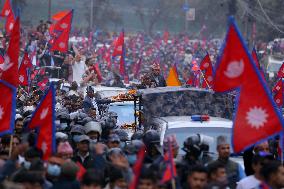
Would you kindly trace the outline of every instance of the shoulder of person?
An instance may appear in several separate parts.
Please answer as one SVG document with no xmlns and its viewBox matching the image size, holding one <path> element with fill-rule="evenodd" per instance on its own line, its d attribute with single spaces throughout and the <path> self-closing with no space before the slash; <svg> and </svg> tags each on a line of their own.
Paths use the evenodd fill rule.
<svg viewBox="0 0 284 189">
<path fill-rule="evenodd" d="M 240 166 L 240 164 L 230 159 L 229 158 L 228 163 L 232 164 L 236 166 Z"/>
</svg>

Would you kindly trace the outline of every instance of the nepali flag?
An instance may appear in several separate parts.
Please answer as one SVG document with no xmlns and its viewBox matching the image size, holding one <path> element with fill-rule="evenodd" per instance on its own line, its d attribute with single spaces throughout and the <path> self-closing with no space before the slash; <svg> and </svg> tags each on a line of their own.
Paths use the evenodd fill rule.
<svg viewBox="0 0 284 189">
<path fill-rule="evenodd" d="M 31 120 L 28 125 L 29 130 L 30 129 L 36 129 L 38 134 L 37 137 L 36 146 L 37 148 L 42 150 L 43 152 L 43 160 L 47 160 L 55 151 L 55 134 L 56 130 L 55 125 L 55 91 L 53 85 L 51 84 L 49 89 L 43 98 L 42 98 L 40 103 L 33 114 Z"/>
<path fill-rule="evenodd" d="M 123 52 L 124 40 L 124 32 L 122 31 L 119 36 L 114 42 L 113 45 L 114 45 L 114 49 L 112 55 L 112 57 L 121 56 L 122 56 Z"/>
<path fill-rule="evenodd" d="M 7 17 L 11 12 L 12 14 L 12 8 L 10 0 L 6 0 L 2 9 L 2 12 L 1 10 L 0 16 L 5 17 Z"/>
<path fill-rule="evenodd" d="M 6 20 L 5 29 L 8 34 L 12 31 L 15 21 L 15 17 L 13 12 L 10 0 L 6 0 L 3 7 L 1 12 L 0 15 L 0 16 L 5 17 L 6 17 Z"/>
<path fill-rule="evenodd" d="M 173 156 L 172 145 L 170 140 L 169 139 L 168 146 L 168 150 L 164 156 L 164 160 L 166 165 L 166 170 L 164 172 L 162 180 L 162 183 L 165 183 L 169 181 L 174 179 L 177 175 L 176 169 Z"/>
<path fill-rule="evenodd" d="M 277 108 L 259 71 L 248 51 L 233 18 L 231 18 L 228 31 L 219 60 L 219 62 L 216 66 L 213 85 L 214 92 L 227 92 L 236 89 L 240 90 L 237 101 L 237 107 L 234 119 L 234 125 L 232 135 L 233 150 L 238 153 L 242 151 L 246 148 L 272 135 L 279 133 L 283 128 L 284 123 L 281 114 Z"/>
<path fill-rule="evenodd" d="M 124 76 L 125 74 L 125 54 L 124 37 L 124 31 L 122 31 L 117 39 L 115 40 L 114 45 L 114 49 L 112 55 L 112 57 L 120 56 L 120 60 L 119 63 L 120 61 L 119 65 L 120 63 L 119 70 L 121 75 Z"/>
<path fill-rule="evenodd" d="M 16 88 L 13 86 L 2 80 L 0 80 L 0 92 L 1 90 L 0 97 L 0 136 L 7 134 L 12 134 L 14 129 L 15 118 L 16 108 Z"/>
<path fill-rule="evenodd" d="M 45 90 L 47 85 L 49 81 L 49 80 L 46 76 L 42 81 L 38 82 L 37 85 L 41 91 L 44 91 Z"/>
<path fill-rule="evenodd" d="M 63 11 L 65 12 L 62 15 L 62 19 L 61 17 L 55 24 L 54 23 L 52 28 L 53 30 L 54 31 L 66 31 L 70 32 L 71 28 L 72 21 L 73 15 L 73 10 L 72 10 L 68 12 Z M 65 13 L 65 16 L 64 14 Z"/>
<path fill-rule="evenodd" d="M 283 83 L 282 78 L 281 79 L 280 78 L 272 89 L 273 94 L 274 93 L 278 92 L 281 88 Z"/>
<path fill-rule="evenodd" d="M 56 36 L 56 34 L 55 29 L 54 29 L 57 24 L 57 22 L 64 18 L 70 11 L 68 10 L 64 10 L 66 11 L 61 11 L 57 13 L 52 16 L 52 20 L 56 21 L 54 22 L 56 23 L 51 24 L 49 30 L 50 35 L 52 36 Z M 63 30 L 58 30 L 61 31 Z M 60 25 L 59 23 L 58 25 Z"/>
<path fill-rule="evenodd" d="M 64 53 L 66 53 L 68 51 L 68 47 L 69 33 L 67 32 L 63 32 L 59 35 L 60 36 L 54 39 L 54 40 L 51 48 L 50 51 L 58 51 Z"/>
<path fill-rule="evenodd" d="M 265 78 L 264 73 L 260 65 L 259 61 L 255 48 L 253 48 L 252 53 L 252 57 L 254 61 L 262 76 L 264 81 L 265 81 Z"/>
<path fill-rule="evenodd" d="M 15 24 L 11 33 L 11 38 L 10 40 L 8 49 L 5 55 L 4 56 L 4 63 L 2 64 L 0 64 L 0 79 L 5 81 L 16 87 L 18 87 L 18 61 L 20 49 L 20 27 L 19 18 L 17 18 Z"/>
<path fill-rule="evenodd" d="M 209 54 L 207 53 L 205 57 L 203 59 L 200 64 L 200 70 L 203 71 L 204 71 L 204 79 L 203 77 L 204 81 L 202 83 L 202 88 L 211 88 L 211 87 L 213 83 L 213 71 L 212 62 L 211 62 Z"/>
<path fill-rule="evenodd" d="M 68 50 L 68 45 L 69 37 L 71 29 L 72 20 L 73 16 L 73 10 L 72 10 L 68 12 L 65 11 L 57 13 L 54 17 L 57 22 L 51 25 L 50 28 L 50 34 L 54 37 L 48 42 L 50 43 L 52 47 L 51 47 L 50 51 L 58 51 L 64 53 L 66 53 Z"/>
<path fill-rule="evenodd" d="M 28 79 L 29 81 L 28 77 L 29 73 L 28 75 L 28 70 L 32 68 L 33 66 L 29 57 L 28 58 L 28 54 L 26 51 L 25 53 L 21 63 L 19 70 L 19 81 L 20 85 L 25 86 L 29 85 L 28 84 Z"/>
<path fill-rule="evenodd" d="M 141 168 L 142 170 L 143 163 L 146 153 L 146 147 L 144 146 L 142 147 L 141 147 L 137 155 L 137 159 L 133 167 L 133 171 L 134 175 L 132 180 L 129 186 L 129 189 L 136 189 L 138 185 L 139 179 L 141 172 Z"/>
<path fill-rule="evenodd" d="M 13 12 L 11 12 L 6 18 L 5 28 L 6 32 L 6 33 L 10 35 L 15 23 L 15 17 Z"/>
<path fill-rule="evenodd" d="M 275 93 L 273 97 L 275 102 L 280 109 L 283 105 L 283 82 L 281 78 L 277 83 L 276 86 L 277 89 L 273 90 L 275 91 Z"/>
<path fill-rule="evenodd" d="M 280 78 L 284 78 L 284 64 L 283 62 L 278 72 L 277 77 Z"/>
</svg>

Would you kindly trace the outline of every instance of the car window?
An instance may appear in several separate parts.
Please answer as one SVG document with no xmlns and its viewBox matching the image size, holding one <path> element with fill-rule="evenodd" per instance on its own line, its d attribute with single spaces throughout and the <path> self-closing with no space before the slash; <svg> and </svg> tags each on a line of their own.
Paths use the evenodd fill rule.
<svg viewBox="0 0 284 189">
<path fill-rule="evenodd" d="M 134 121 L 134 106 L 133 104 L 129 104 L 121 105 L 111 104 L 109 108 L 109 111 L 112 111 L 117 113 L 118 115 L 118 125 L 128 124 L 132 124 Z"/>
<path fill-rule="evenodd" d="M 207 128 L 197 127 L 187 127 L 185 128 L 171 128 L 166 130 L 165 137 L 168 135 L 172 134 L 176 135 L 176 137 L 179 147 L 180 147 L 179 154 L 185 154 L 185 153 L 182 149 L 184 141 L 190 136 L 196 134 L 201 134 L 212 138 L 213 139 L 211 143 L 210 141 L 209 147 L 209 151 L 215 153 L 217 153 L 216 148 L 216 141 L 218 136 L 223 135 L 227 136 L 229 142 L 231 139 L 231 128 L 225 128 L 215 127 L 211 128 L 205 127 Z"/>
<path fill-rule="evenodd" d="M 281 66 L 281 64 L 275 63 L 270 63 L 268 66 L 267 70 L 271 72 L 277 72 Z"/>
</svg>

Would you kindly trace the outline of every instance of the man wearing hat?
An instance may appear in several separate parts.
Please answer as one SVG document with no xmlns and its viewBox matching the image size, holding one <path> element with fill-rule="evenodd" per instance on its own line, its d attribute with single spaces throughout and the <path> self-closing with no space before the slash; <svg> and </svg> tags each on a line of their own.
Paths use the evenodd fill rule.
<svg viewBox="0 0 284 189">
<path fill-rule="evenodd" d="M 164 78 L 160 73 L 161 69 L 160 71 L 160 67 L 159 64 L 156 63 L 152 65 L 151 68 L 151 72 L 150 77 L 151 81 L 154 85 L 156 87 L 166 87 L 166 82 Z"/>
<path fill-rule="evenodd" d="M 86 90 L 87 94 L 85 98 L 84 99 L 83 104 L 83 108 L 85 112 L 86 113 L 90 115 L 90 114 L 93 115 L 92 113 L 96 114 L 94 113 L 96 113 L 96 108 L 93 102 L 94 102 L 94 89 L 90 86 L 88 86 Z"/>
<path fill-rule="evenodd" d="M 98 142 L 102 132 L 101 124 L 99 122 L 91 121 L 85 124 L 85 132 L 86 134 L 90 139 L 92 143 L 96 143 Z"/>
<path fill-rule="evenodd" d="M 232 188 L 236 188 L 236 183 L 246 176 L 245 175 L 243 168 L 237 163 L 231 160 L 230 159 L 230 145 L 226 136 L 218 136 L 217 139 L 217 145 L 218 159 L 209 164 L 209 165 L 217 162 L 221 164 L 225 167 L 227 175 L 227 178 L 229 182 L 229 187 Z"/>
<path fill-rule="evenodd" d="M 119 148 L 120 144 L 120 139 L 118 135 L 116 134 L 110 134 L 108 138 L 108 140 L 107 145 L 109 149 L 114 148 Z"/>
<path fill-rule="evenodd" d="M 73 158 L 71 159 L 75 162 L 78 162 L 82 164 L 86 169 L 94 167 L 95 163 L 94 160 L 95 159 L 91 156 L 89 147 L 90 139 L 87 135 L 80 135 L 78 138 L 77 143 L 76 141 L 77 152 Z"/>
</svg>

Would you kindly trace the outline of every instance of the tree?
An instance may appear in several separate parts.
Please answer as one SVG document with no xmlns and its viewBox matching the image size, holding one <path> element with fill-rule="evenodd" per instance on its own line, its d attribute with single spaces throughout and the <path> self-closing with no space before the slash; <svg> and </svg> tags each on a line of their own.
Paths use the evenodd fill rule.
<svg viewBox="0 0 284 189">
<path fill-rule="evenodd" d="M 115 11 L 111 4 L 109 0 L 94 0 L 93 13 L 93 23 L 96 27 L 100 28 L 105 29 L 106 27 L 109 23 L 113 23 L 115 26 L 120 25 L 123 23 L 121 16 L 117 11 Z M 88 0 L 85 4 L 86 9 L 90 9 L 90 3 Z M 90 12 L 88 11 L 85 18 L 90 19 Z"/>
<path fill-rule="evenodd" d="M 27 4 L 26 0 L 12 0 L 12 6 L 15 12 L 16 11 L 22 11 L 27 5 Z M 18 9 L 20 10 L 17 10 Z"/>
<path fill-rule="evenodd" d="M 134 8 L 136 13 L 139 18 L 144 30 L 147 34 L 152 35 L 152 33 L 154 29 L 157 24 L 164 25 L 164 28 L 169 28 L 170 26 L 169 22 L 173 19 L 178 18 L 182 16 L 181 6 L 182 8 L 182 1 L 180 0 L 175 1 L 169 0 L 143 0 L 139 1 L 133 0 L 128 0 L 128 1 Z"/>
</svg>

